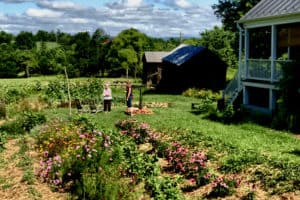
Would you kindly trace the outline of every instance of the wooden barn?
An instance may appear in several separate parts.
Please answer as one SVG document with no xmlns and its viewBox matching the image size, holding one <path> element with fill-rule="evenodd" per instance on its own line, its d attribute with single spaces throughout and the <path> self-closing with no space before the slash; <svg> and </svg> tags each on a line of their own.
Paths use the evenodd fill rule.
<svg viewBox="0 0 300 200">
<path fill-rule="evenodd" d="M 215 54 L 206 48 L 201 46 L 195 46 L 182 44 L 176 48 L 164 57 L 162 58 L 161 73 L 161 78 L 159 83 L 157 89 L 166 92 L 174 92 L 176 93 L 181 92 L 189 88 L 203 88 L 215 90 L 219 90 L 224 89 L 225 84 L 226 80 L 226 73 L 227 65 Z"/>
<path fill-rule="evenodd" d="M 162 51 L 152 52 L 147 51 L 144 53 L 143 60 L 143 74 L 142 76 L 143 84 L 145 84 L 148 86 L 157 85 L 159 82 L 161 78 L 161 72 L 162 62 L 162 58 L 166 56 L 169 52 Z"/>
</svg>

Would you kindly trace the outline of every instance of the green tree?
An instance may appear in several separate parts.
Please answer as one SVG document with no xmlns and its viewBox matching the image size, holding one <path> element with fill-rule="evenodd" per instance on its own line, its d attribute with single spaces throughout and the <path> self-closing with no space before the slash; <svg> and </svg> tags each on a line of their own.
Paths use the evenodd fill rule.
<svg viewBox="0 0 300 200">
<path fill-rule="evenodd" d="M 104 30 L 100 29 L 95 29 L 97 30 L 93 33 L 90 44 L 90 58 L 91 72 L 92 74 L 96 74 L 101 73 L 101 75 L 104 75 L 105 69 L 106 68 L 105 55 L 107 54 L 109 46 L 106 41 L 110 41 L 109 36 Z"/>
<path fill-rule="evenodd" d="M 0 44 L 5 43 L 10 44 L 14 37 L 12 34 L 7 33 L 3 31 L 1 31 L 0 34 Z"/>
<path fill-rule="evenodd" d="M 201 36 L 199 43 L 201 45 L 206 47 L 219 56 L 229 67 L 236 68 L 237 66 L 237 56 L 236 56 L 234 48 L 233 48 L 235 40 L 235 35 L 233 32 L 224 30 L 223 28 L 215 27 L 214 28 L 214 29 L 205 31 L 200 34 Z"/>
<path fill-rule="evenodd" d="M 35 40 L 38 41 L 50 41 L 48 37 L 48 32 L 43 30 L 38 30 L 36 34 L 35 35 Z"/>
<path fill-rule="evenodd" d="M 16 50 L 16 60 L 19 67 L 20 72 L 24 72 L 25 76 L 26 77 L 30 77 L 30 74 L 33 73 L 37 72 L 38 66 L 38 59 L 36 51 L 34 49 L 30 50 L 18 50 L 20 49 Z"/>
<path fill-rule="evenodd" d="M 91 50 L 90 46 L 91 38 L 88 32 L 79 32 L 73 36 L 72 43 L 75 44 L 75 50 L 74 48 L 75 53 L 74 54 L 74 62 L 73 64 L 80 73 L 80 75 L 84 76 L 92 74 L 89 72 L 91 71 L 90 66 L 90 58 L 91 58 L 90 54 Z"/>
<path fill-rule="evenodd" d="M 300 64 L 300 60 L 288 64 L 283 67 L 284 75 L 280 82 L 280 98 L 278 102 L 278 111 L 275 117 L 275 126 L 281 128 L 288 129 L 294 131 L 300 131 L 300 108 L 299 104 L 300 100 L 300 70 L 299 66 Z"/>
<path fill-rule="evenodd" d="M 139 31 L 135 29 L 131 28 L 123 31 L 113 40 L 111 47 L 108 53 L 107 57 L 106 57 L 110 64 L 110 70 L 112 71 L 116 71 L 120 69 L 122 69 L 126 72 L 125 65 L 126 67 L 128 66 L 128 70 L 131 75 L 135 76 L 142 71 L 142 56 L 145 49 L 145 47 L 147 43 L 147 36 Z M 129 61 L 128 65 L 121 64 L 125 60 Z M 127 55 L 124 55 L 123 51 L 127 52 L 131 52 Z M 128 56 L 128 58 L 124 59 L 124 56 Z M 136 58 L 138 62 L 133 62 Z M 133 52 L 134 50 L 135 54 L 134 56 Z M 124 66 L 122 67 L 120 68 L 120 66 Z M 121 51 L 121 53 L 118 52 Z"/>
<path fill-rule="evenodd" d="M 0 44 L 0 77 L 3 78 L 8 78 L 17 77 L 18 71 L 18 66 L 16 62 L 15 56 L 16 54 L 14 48 L 10 45 L 5 43 L 1 43 L 3 44 Z"/>
<path fill-rule="evenodd" d="M 33 49 L 35 47 L 35 43 L 34 36 L 31 32 L 25 32 L 23 31 L 21 32 L 17 35 L 15 40 L 15 44 L 18 49 Z"/>
<path fill-rule="evenodd" d="M 240 19 L 247 12 L 261 0 L 219 0 L 218 3 L 213 5 L 212 7 L 216 16 L 221 19 L 222 22 L 225 30 L 229 30 L 235 32 L 237 29 L 236 25 L 236 21 Z"/>
</svg>

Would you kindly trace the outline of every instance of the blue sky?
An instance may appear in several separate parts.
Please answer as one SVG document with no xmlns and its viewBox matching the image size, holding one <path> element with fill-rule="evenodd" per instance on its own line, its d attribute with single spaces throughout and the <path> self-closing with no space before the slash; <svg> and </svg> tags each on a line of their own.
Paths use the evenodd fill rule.
<svg viewBox="0 0 300 200">
<path fill-rule="evenodd" d="M 73 34 L 82 31 L 87 31 L 92 32 L 100 27 L 113 37 L 123 30 L 130 28 L 135 28 L 153 37 L 177 37 L 181 34 L 186 37 L 199 37 L 199 33 L 205 30 L 221 25 L 220 20 L 215 17 L 211 6 L 219 1 L 217 0 L 67 0 L 0 0 L 0 30 L 16 34 L 22 31 L 29 31 L 34 33 L 39 30 L 43 30 L 50 31 L 60 29 L 61 31 Z"/>
</svg>

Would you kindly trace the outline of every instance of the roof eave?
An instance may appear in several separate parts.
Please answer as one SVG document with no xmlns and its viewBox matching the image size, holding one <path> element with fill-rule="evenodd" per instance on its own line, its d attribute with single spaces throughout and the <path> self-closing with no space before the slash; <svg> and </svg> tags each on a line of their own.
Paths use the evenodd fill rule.
<svg viewBox="0 0 300 200">
<path fill-rule="evenodd" d="M 292 13 L 280 15 L 264 17 L 257 18 L 251 19 L 244 19 L 242 18 L 236 22 L 239 24 L 246 24 L 250 23 L 252 24 L 258 22 L 256 23 L 266 22 L 264 23 L 270 22 L 271 25 L 275 20 L 282 21 L 286 21 L 286 19 L 293 19 L 293 21 L 297 21 L 300 22 L 300 12 L 296 12 L 298 13 Z"/>
</svg>

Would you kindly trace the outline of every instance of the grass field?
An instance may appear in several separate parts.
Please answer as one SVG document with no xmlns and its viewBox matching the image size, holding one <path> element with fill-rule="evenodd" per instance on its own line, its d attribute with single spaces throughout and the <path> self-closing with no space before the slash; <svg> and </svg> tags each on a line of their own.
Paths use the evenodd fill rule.
<svg viewBox="0 0 300 200">
<path fill-rule="evenodd" d="M 209 154 L 215 170 L 221 173 L 236 173 L 247 174 L 249 181 L 260 181 L 262 189 L 271 193 L 278 194 L 296 190 L 296 197 L 299 197 L 299 185 L 290 185 L 291 181 L 294 184 L 300 182 L 300 141 L 297 134 L 283 131 L 279 131 L 252 123 L 247 121 L 236 124 L 226 124 L 206 119 L 203 115 L 192 112 L 191 107 L 191 102 L 198 102 L 199 99 L 191 97 L 186 97 L 182 95 L 156 94 L 145 90 L 142 99 L 143 104 L 155 102 L 164 103 L 168 103 L 169 107 L 158 107 L 150 108 L 154 114 L 129 116 L 124 113 L 126 106 L 122 99 L 125 95 L 123 87 L 112 87 L 113 97 L 118 100 L 114 104 L 110 113 L 101 112 L 94 114 L 86 113 L 78 114 L 76 109 L 72 109 L 72 116 L 78 116 L 79 115 L 90 119 L 99 130 L 107 131 L 116 130 L 115 125 L 117 121 L 130 118 L 134 118 L 141 122 L 148 122 L 152 128 L 162 133 L 162 139 L 167 142 L 178 141 L 182 144 L 192 149 L 200 149 L 205 151 Z M 69 110 L 66 108 L 52 108 L 41 111 L 49 118 L 69 119 Z M 37 80 L 42 82 L 52 80 L 56 77 L 42 77 L 28 80 L 0 80 L 5 84 L 21 85 L 25 83 L 29 83 Z M 138 105 L 140 97 L 138 89 L 134 89 L 134 103 Z M 113 83 L 116 79 L 104 79 L 101 81 Z M 102 90 L 98 94 L 94 94 L 100 98 Z"/>
</svg>

